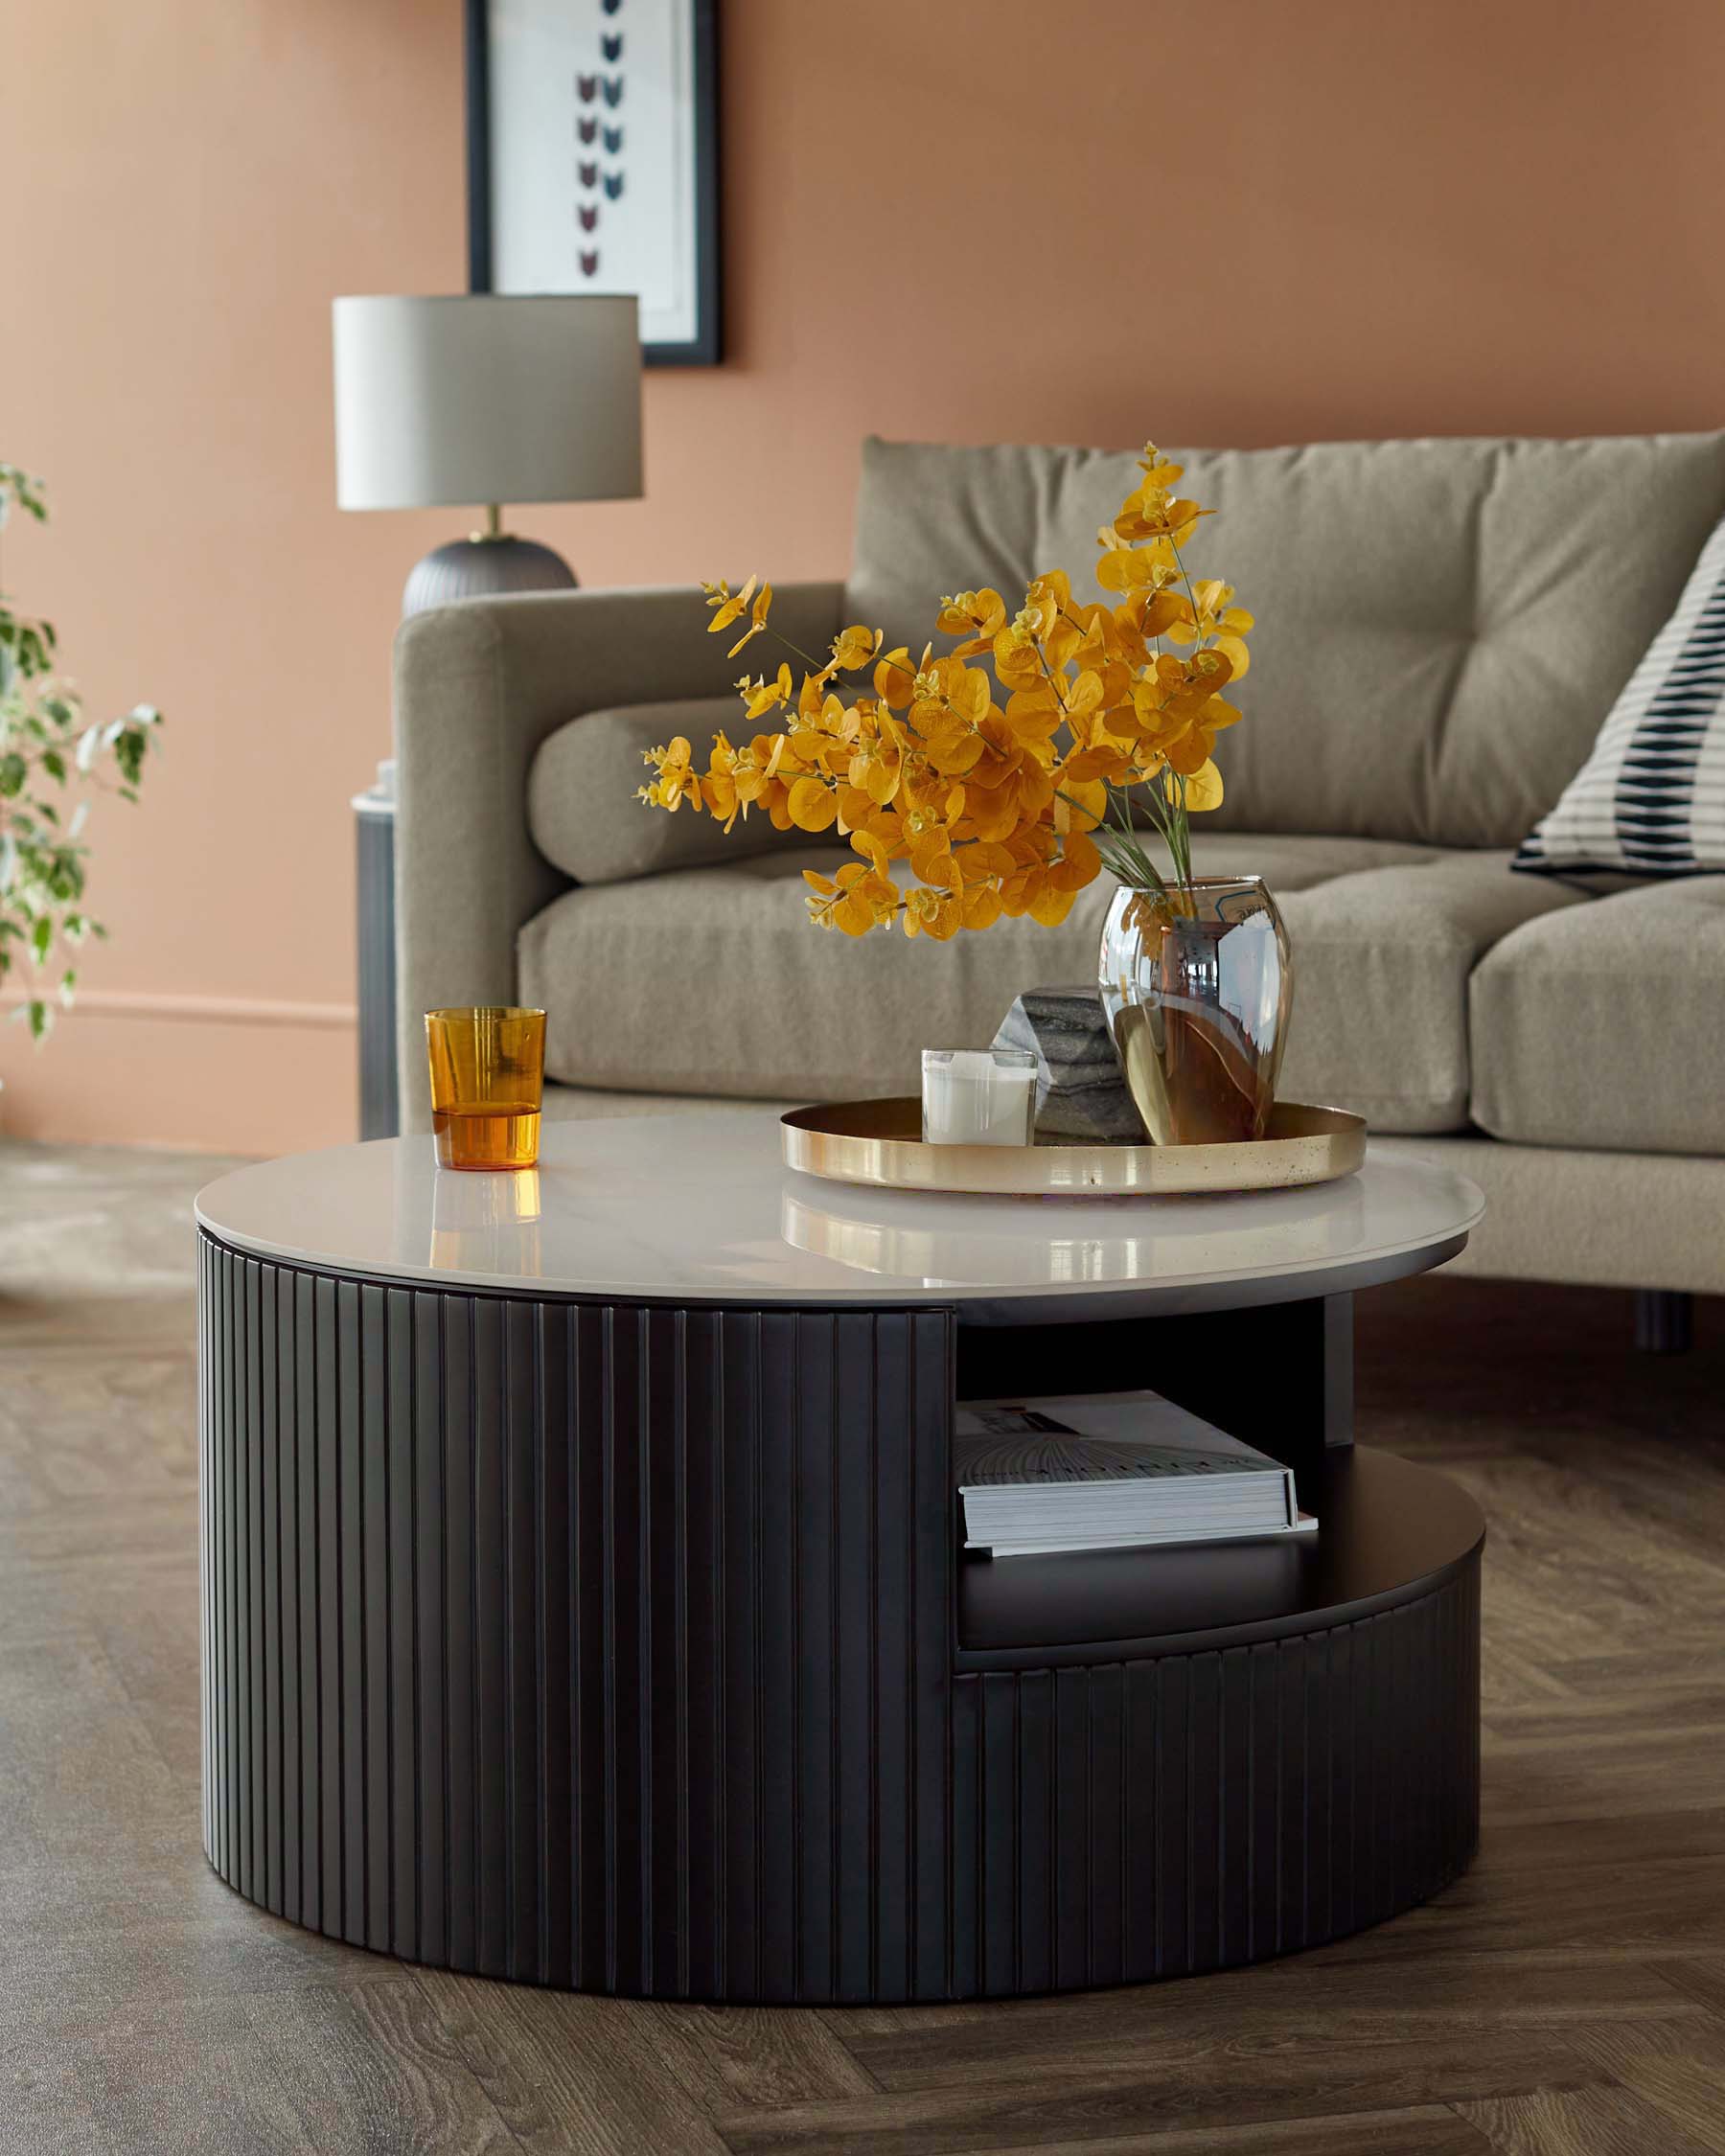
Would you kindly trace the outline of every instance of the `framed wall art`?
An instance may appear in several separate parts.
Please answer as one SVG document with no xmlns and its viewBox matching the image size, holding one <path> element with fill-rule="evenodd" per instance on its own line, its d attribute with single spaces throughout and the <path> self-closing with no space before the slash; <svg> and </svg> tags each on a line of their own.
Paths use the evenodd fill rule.
<svg viewBox="0 0 1725 2156">
<path fill-rule="evenodd" d="M 715 364 L 721 356 L 718 201 L 716 0 L 466 0 L 471 288 L 502 293 L 634 293 L 639 300 L 644 359 L 656 364 Z"/>
</svg>

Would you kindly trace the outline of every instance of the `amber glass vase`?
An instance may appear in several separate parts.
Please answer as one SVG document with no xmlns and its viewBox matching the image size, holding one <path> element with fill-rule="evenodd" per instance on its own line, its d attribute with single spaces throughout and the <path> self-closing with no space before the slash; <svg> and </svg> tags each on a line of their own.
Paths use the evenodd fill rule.
<svg viewBox="0 0 1725 2156">
<path fill-rule="evenodd" d="M 1099 986 L 1108 1027 L 1127 1083 L 1151 1142 L 1162 1146 L 1261 1139 L 1267 1128 L 1287 1030 L 1292 980 L 1287 936 L 1274 902 L 1258 878 L 1196 879 L 1189 890 L 1154 891 L 1123 886 L 1116 892 L 1104 926 L 1099 959 Z"/>
<path fill-rule="evenodd" d="M 426 1018 L 433 1124 L 439 1164 L 460 1170 L 518 1170 L 534 1166 L 538 1158 L 541 1103 L 545 1016 L 543 1010 L 510 1007 L 461 1007 L 429 1011 Z"/>
</svg>

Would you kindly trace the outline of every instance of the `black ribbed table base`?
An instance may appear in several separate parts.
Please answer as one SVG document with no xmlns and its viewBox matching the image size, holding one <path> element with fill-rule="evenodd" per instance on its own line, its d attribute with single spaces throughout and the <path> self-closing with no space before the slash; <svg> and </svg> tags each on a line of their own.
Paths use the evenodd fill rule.
<svg viewBox="0 0 1725 2156">
<path fill-rule="evenodd" d="M 1219 1968 L 1315 1944 L 1406 1910 L 1456 1875 L 1473 1848 L 1478 1812 L 1478 1539 L 1458 1511 L 1406 1581 L 1324 1611 L 1218 1623 L 1178 1640 L 973 1650 L 961 1636 L 949 1447 L 957 1343 L 953 1311 L 668 1309 L 389 1287 L 242 1256 L 204 1235 L 200 1247 L 205 1847 L 220 1877 L 262 1907 L 327 1935 L 435 1966 L 617 1994 L 770 2002 L 941 2000 L 1109 1984 Z M 1330 1473 L 1340 1564 L 1372 1456 Z M 1454 1500 L 1438 1478 L 1382 1461 Z"/>
</svg>

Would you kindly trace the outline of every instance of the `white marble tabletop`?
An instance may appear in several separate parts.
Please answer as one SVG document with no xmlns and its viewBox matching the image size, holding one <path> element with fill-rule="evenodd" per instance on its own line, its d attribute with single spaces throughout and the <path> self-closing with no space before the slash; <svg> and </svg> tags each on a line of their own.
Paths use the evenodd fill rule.
<svg viewBox="0 0 1725 2156">
<path fill-rule="evenodd" d="M 230 1247 L 274 1259 L 381 1280 L 688 1303 L 883 1305 L 954 1303 L 979 1322 L 1218 1307 L 1336 1292 L 1441 1263 L 1481 1215 L 1484 1200 L 1474 1183 L 1442 1166 L 1378 1158 L 1339 1182 L 1296 1191 L 1180 1198 L 971 1198 L 863 1189 L 816 1180 L 783 1167 L 776 1118 L 725 1112 L 545 1125 L 539 1169 L 508 1175 L 440 1171 L 428 1136 L 353 1145 L 248 1165 L 207 1186 L 196 1202 L 198 1222 Z"/>
</svg>

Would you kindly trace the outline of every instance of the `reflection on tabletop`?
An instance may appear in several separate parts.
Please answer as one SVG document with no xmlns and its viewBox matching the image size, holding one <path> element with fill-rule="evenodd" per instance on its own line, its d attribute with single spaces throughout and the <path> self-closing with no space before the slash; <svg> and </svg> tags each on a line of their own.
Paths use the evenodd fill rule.
<svg viewBox="0 0 1725 2156">
<path fill-rule="evenodd" d="M 1322 1212 L 1282 1204 L 1269 1192 L 1232 1203 L 1208 1198 L 1092 1201 L 998 1198 L 968 1203 L 942 1223 L 937 1201 L 822 1184 L 788 1173 L 782 1197 L 781 1233 L 788 1247 L 869 1273 L 922 1280 L 931 1286 L 1097 1283 L 1292 1269 L 1346 1253 L 1361 1238 L 1365 1196 L 1358 1185 L 1337 1186 Z"/>
</svg>

